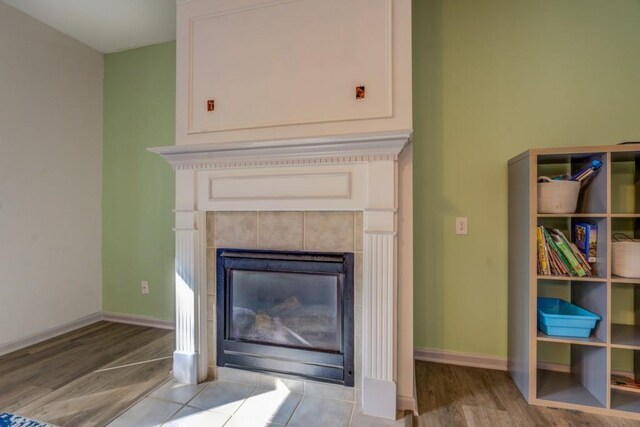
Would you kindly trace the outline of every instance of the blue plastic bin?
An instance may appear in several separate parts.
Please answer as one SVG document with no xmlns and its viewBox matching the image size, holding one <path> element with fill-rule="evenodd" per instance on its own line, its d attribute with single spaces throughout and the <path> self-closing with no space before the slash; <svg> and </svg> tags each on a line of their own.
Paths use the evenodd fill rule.
<svg viewBox="0 0 640 427">
<path fill-rule="evenodd" d="M 588 338 L 596 323 L 601 317 L 580 307 L 558 298 L 545 298 L 539 297 L 537 300 L 537 327 L 549 336 L 558 336 Z"/>
</svg>

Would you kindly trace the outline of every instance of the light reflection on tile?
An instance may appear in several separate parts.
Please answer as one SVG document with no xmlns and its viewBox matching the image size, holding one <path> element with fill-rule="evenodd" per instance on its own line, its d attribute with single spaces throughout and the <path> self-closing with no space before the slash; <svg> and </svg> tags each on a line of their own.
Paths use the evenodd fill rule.
<svg viewBox="0 0 640 427">
<path fill-rule="evenodd" d="M 246 398 L 250 396 L 255 386 L 217 381 L 206 388 L 191 401 L 188 405 L 203 409 L 210 409 L 222 413 L 232 415 L 244 402 Z"/>
<path fill-rule="evenodd" d="M 185 404 L 206 387 L 209 383 L 203 383 L 195 385 L 187 384 L 181 384 L 174 380 L 170 380 L 151 394 L 150 397 L 169 401 L 179 403 Z"/>
<path fill-rule="evenodd" d="M 193 407 L 185 406 L 175 415 L 171 419 L 164 427 L 222 427 L 229 420 L 230 416 L 225 414 L 219 413 L 212 411 L 207 411 Z"/>
<path fill-rule="evenodd" d="M 296 379 L 282 378 L 273 375 L 261 374 L 259 377 L 259 386 L 263 388 L 272 389 L 284 390 L 292 393 L 303 394 L 304 392 L 304 381 Z"/>
<path fill-rule="evenodd" d="M 253 393 L 238 410 L 235 415 L 241 418 L 248 418 L 281 424 L 286 424 L 301 400 L 302 395 L 291 393 L 287 390 L 277 389 L 257 388 Z"/>
<path fill-rule="evenodd" d="M 245 418 L 234 415 L 227 423 L 224 427 L 277 427 L 284 426 L 281 424 L 277 424 L 251 418 Z"/>
</svg>

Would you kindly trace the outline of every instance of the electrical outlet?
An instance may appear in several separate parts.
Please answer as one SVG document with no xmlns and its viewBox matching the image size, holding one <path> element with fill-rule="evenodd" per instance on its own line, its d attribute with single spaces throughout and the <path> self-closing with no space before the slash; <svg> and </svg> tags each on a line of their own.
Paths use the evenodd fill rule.
<svg viewBox="0 0 640 427">
<path fill-rule="evenodd" d="M 467 217 L 457 217 L 456 220 L 455 230 L 457 235 L 466 235 L 468 234 L 467 223 Z"/>
<path fill-rule="evenodd" d="M 149 282 L 147 281 L 141 281 L 141 293 L 146 295 L 149 294 Z"/>
</svg>

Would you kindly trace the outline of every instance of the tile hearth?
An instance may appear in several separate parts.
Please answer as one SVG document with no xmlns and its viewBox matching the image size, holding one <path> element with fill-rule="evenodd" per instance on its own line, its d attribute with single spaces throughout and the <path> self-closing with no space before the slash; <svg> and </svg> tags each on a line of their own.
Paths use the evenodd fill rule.
<svg viewBox="0 0 640 427">
<path fill-rule="evenodd" d="M 399 412 L 396 421 L 364 416 L 360 403 L 354 402 L 354 395 L 343 388 L 331 385 L 228 369 L 222 369 L 220 380 L 194 385 L 179 384 L 174 380 L 168 381 L 114 420 L 108 427 L 135 426 L 172 426 L 243 427 L 282 426 L 321 427 L 329 426 L 358 427 L 399 427 L 412 425 L 412 415 Z"/>
</svg>

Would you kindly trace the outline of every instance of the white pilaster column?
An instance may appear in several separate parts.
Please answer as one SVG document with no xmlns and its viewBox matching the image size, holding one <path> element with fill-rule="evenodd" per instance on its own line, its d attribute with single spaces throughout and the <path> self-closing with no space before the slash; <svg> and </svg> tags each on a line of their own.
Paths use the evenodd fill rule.
<svg viewBox="0 0 640 427">
<path fill-rule="evenodd" d="M 176 170 L 175 249 L 176 345 L 173 364 L 174 377 L 180 383 L 195 384 L 206 379 L 206 337 L 202 331 L 206 332 L 206 307 L 201 307 L 201 304 L 206 304 L 206 295 L 202 296 L 206 288 L 206 279 L 203 278 L 205 269 L 206 256 L 203 242 L 205 230 L 203 213 L 198 212 L 195 198 L 197 181 L 195 170 Z M 200 321 L 204 311 L 205 322 Z"/>
<path fill-rule="evenodd" d="M 366 415 L 395 419 L 396 413 L 396 385 L 395 381 L 396 339 L 396 318 L 397 236 L 397 166 L 395 161 L 375 161 L 368 164 L 369 178 L 367 204 L 364 213 L 364 275 L 363 294 L 364 298 L 363 315 L 363 410 Z"/>
</svg>

